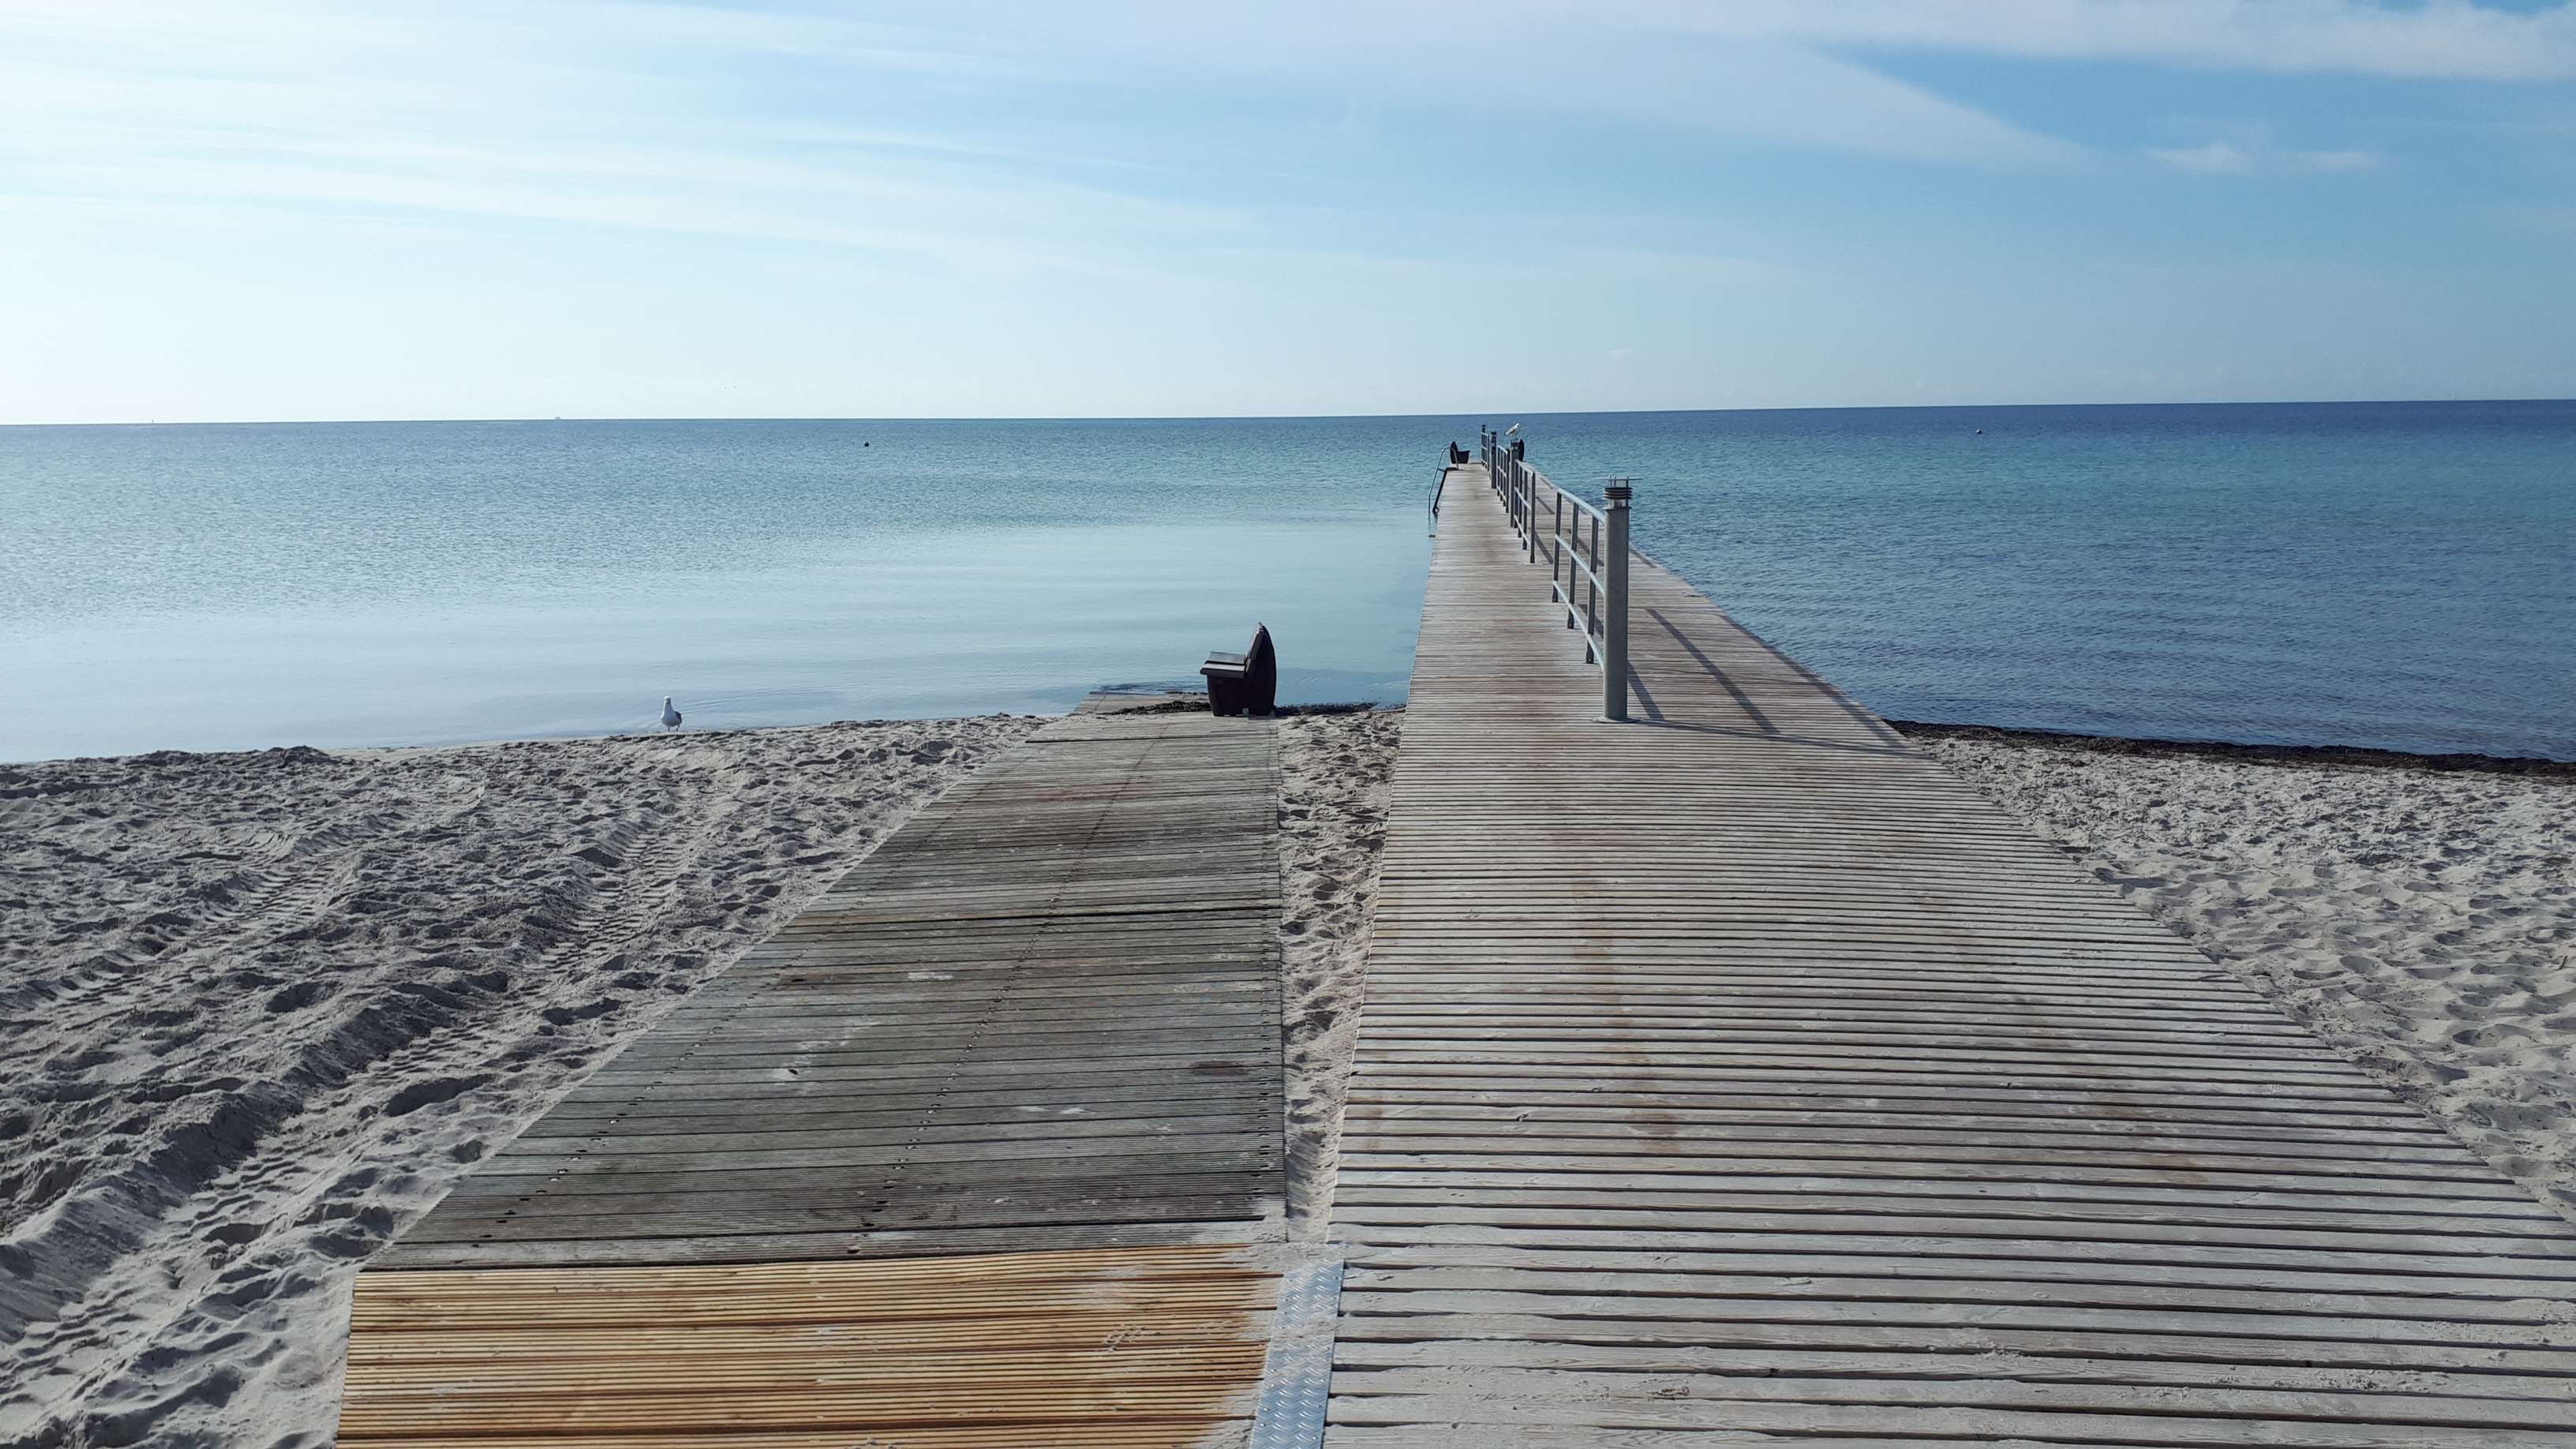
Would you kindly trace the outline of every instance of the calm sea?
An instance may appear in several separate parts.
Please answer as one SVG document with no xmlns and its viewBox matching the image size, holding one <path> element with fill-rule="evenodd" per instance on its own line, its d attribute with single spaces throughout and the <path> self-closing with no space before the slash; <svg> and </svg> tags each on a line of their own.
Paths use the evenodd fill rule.
<svg viewBox="0 0 2576 1449">
<path fill-rule="evenodd" d="M 1271 624 L 1291 700 L 1402 698 L 1427 557 L 1424 505 L 1441 447 L 1487 419 L 1428 417 L 1205 421 L 591 422 L 0 428 L 0 759 L 158 749 L 422 743 L 649 728 L 669 693 L 697 727 L 1067 707 L 1095 684 L 1190 679 L 1201 654 Z M 1935 409 L 1520 415 L 1536 462 L 1569 486 L 1635 474 L 1638 541 L 1756 629 L 1891 716 L 2124 734 L 2576 757 L 2576 402 Z"/>
</svg>

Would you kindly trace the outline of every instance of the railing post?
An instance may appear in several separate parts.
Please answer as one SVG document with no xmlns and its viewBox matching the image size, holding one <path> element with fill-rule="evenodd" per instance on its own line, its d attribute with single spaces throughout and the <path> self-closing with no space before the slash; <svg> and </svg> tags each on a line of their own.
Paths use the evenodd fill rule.
<svg viewBox="0 0 2576 1449">
<path fill-rule="evenodd" d="M 1583 661 L 1589 665 L 1598 665 L 1601 661 L 1600 638 L 1595 634 L 1599 626 L 1600 592 L 1595 582 L 1602 574 L 1601 533 L 1601 514 L 1598 510 L 1589 513 L 1591 526 L 1589 563 L 1592 569 L 1586 580 L 1586 597 L 1582 637 L 1584 648 Z"/>
<path fill-rule="evenodd" d="M 1604 490 L 1604 512 L 1607 523 L 1603 565 L 1607 597 L 1603 621 L 1603 716 L 1608 721 L 1625 721 L 1628 717 L 1628 614 L 1630 513 L 1633 490 L 1630 479 L 1609 481 Z"/>
<path fill-rule="evenodd" d="M 1564 518 L 1564 495 L 1560 489 L 1555 495 L 1550 545 L 1551 587 L 1552 597 L 1561 600 L 1567 607 L 1566 628 L 1571 630 L 1577 626 L 1571 596 L 1572 574 L 1564 569 L 1563 556 Z M 1563 584 L 1558 583 L 1560 574 L 1565 575 Z"/>
</svg>

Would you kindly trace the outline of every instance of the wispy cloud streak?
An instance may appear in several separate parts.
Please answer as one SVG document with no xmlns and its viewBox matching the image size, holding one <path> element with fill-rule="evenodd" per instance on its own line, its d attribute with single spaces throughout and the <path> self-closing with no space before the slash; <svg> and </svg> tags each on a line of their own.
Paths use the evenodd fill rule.
<svg viewBox="0 0 2576 1449">
<path fill-rule="evenodd" d="M 2260 72 L 2334 72 L 2382 76 L 2519 82 L 2576 79 L 2576 5 L 2562 3 L 2521 10 L 2448 0 L 2403 5 L 2367 0 L 1830 0 L 1746 0 L 1708 5 L 1632 0 L 1606 12 L 1632 24 L 1718 35 L 1795 40 L 1830 46 L 1940 50 L 2036 58 L 2136 60 Z"/>
<path fill-rule="evenodd" d="M 2198 146 L 2174 148 L 2147 148 L 2146 156 L 2174 170 L 2203 175 L 2235 176 L 2293 173 L 2350 173 L 2375 169 L 2382 160 L 2376 152 L 2355 149 L 2325 150 L 2276 149 L 2266 146 L 2241 145 L 2225 141 L 2214 141 Z"/>
</svg>

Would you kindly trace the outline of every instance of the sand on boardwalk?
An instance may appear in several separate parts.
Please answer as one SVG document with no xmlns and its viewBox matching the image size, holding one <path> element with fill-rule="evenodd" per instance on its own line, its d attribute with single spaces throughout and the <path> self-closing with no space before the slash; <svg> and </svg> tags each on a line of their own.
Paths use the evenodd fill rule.
<svg viewBox="0 0 2576 1449">
<path fill-rule="evenodd" d="M 609 1054 L 812 898 L 926 800 L 1038 726 L 1032 718 L 983 718 L 343 754 L 305 749 L 0 765 L 0 1269 L 0 1444 L 285 1446 L 327 1444 L 337 1417 L 348 1282 L 365 1258 Z"/>
<path fill-rule="evenodd" d="M 2202 948 L 2556 1209 L 2576 1220 L 2576 767 L 2501 770 L 2355 761 L 1970 731 L 1915 731 L 1914 742 L 2146 911 Z"/>
<path fill-rule="evenodd" d="M 1282 958 L 1289 1228 L 1293 1238 L 1319 1241 L 1327 1230 L 1345 1092 L 1353 1058 L 1371 914 L 1377 890 L 1392 769 L 1404 716 L 1391 711 L 1291 716 L 1278 723 L 1282 775 L 1279 853 L 1283 881 Z"/>
</svg>

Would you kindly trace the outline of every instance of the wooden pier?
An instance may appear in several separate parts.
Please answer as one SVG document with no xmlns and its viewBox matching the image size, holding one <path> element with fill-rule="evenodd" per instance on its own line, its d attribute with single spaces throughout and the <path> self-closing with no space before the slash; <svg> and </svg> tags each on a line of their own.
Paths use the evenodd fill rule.
<svg viewBox="0 0 2576 1449">
<path fill-rule="evenodd" d="M 1283 1238 L 1275 745 L 1266 721 L 1094 710 L 1056 722 L 911 821 L 825 898 L 602 1068 L 408 1232 L 358 1280 L 341 1442 L 353 1446 L 583 1445 L 588 1449 L 968 1449 L 1253 1444 L 1263 1449 L 1662 1449 L 1733 1444 L 2520 1449 L 2576 1445 L 2576 1229 L 1910 747 L 1882 722 L 1643 559 L 1624 571 L 1625 631 L 1572 629 L 1478 466 L 1448 476 L 1387 837 L 1332 1218 L 1333 1253 L 1293 1253 Z M 1586 650 L 1625 659 L 1631 687 L 1609 690 Z"/>
<path fill-rule="evenodd" d="M 1333 1220 L 1348 1249 L 1328 1445 L 1511 1449 L 1739 1444 L 2292 1445 L 2433 1449 L 2576 1444 L 2576 1230 L 1904 742 L 1876 717 L 1739 628 L 1673 575 L 1639 560 L 1629 585 L 1633 723 L 1602 722 L 1600 685 L 1477 466 L 1448 478 L 1394 791 Z"/>
<path fill-rule="evenodd" d="M 809 1446 L 1194 1445 L 1248 1425 L 1276 1290 L 1283 1193 L 1274 742 L 1266 723 L 1191 715 L 1079 714 L 1050 725 L 911 820 L 832 891 L 617 1056 L 463 1183 L 359 1277 L 340 1442 L 345 1445 Z"/>
</svg>

